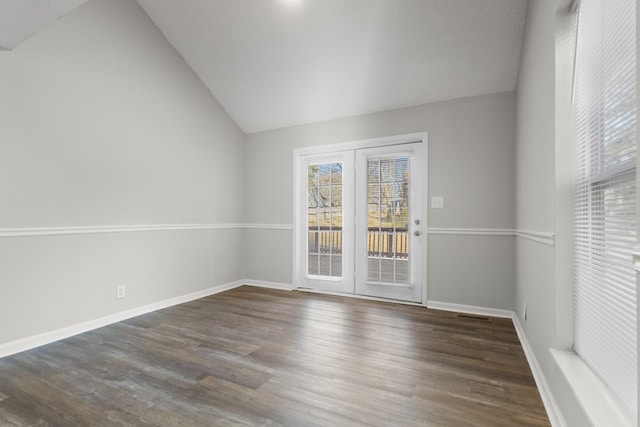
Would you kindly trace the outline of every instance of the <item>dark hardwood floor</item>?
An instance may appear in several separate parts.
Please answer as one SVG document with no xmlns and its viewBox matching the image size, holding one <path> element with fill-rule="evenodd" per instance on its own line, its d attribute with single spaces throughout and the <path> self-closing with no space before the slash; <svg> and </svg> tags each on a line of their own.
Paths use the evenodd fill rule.
<svg viewBox="0 0 640 427">
<path fill-rule="evenodd" d="M 146 425 L 181 426 L 272 425 L 305 426 L 543 426 L 550 425 L 511 320 L 503 319 L 480 320 L 460 318 L 452 313 L 411 306 L 300 292 L 280 291 L 246 286 L 132 319 L 0 360 L 0 426 L 142 426 Z"/>
</svg>

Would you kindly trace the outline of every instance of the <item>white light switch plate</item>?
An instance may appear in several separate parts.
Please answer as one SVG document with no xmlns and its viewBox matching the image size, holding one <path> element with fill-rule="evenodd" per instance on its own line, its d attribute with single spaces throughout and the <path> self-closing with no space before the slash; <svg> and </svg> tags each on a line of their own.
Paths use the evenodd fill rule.
<svg viewBox="0 0 640 427">
<path fill-rule="evenodd" d="M 440 209 L 444 208 L 444 197 L 440 196 L 435 196 L 431 198 L 431 208 L 436 209 Z"/>
</svg>

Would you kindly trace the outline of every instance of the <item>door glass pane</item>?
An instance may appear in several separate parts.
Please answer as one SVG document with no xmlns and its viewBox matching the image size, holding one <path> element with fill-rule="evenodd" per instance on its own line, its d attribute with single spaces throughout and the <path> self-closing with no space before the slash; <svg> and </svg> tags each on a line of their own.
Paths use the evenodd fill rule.
<svg viewBox="0 0 640 427">
<path fill-rule="evenodd" d="M 409 246 L 408 229 L 409 207 L 409 169 L 410 163 L 407 155 L 376 158 L 367 159 L 367 216 L 368 229 L 367 234 L 367 282 L 410 285 L 409 270 Z"/>
<path fill-rule="evenodd" d="M 307 170 L 308 174 L 307 229 L 308 253 L 307 276 L 322 276 L 336 278 L 342 278 L 342 218 L 343 195 L 342 180 L 342 163 L 336 162 L 334 163 L 309 164 Z"/>
</svg>

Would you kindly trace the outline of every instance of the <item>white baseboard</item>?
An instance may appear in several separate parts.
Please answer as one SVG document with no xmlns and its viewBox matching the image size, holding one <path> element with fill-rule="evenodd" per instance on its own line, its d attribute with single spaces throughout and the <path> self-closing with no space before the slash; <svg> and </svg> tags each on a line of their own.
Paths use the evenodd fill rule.
<svg viewBox="0 0 640 427">
<path fill-rule="evenodd" d="M 44 333 L 10 342 L 4 344 L 0 344 L 0 358 L 28 350 L 57 341 L 92 330 L 128 319 L 155 311 L 215 294 L 241 286 L 245 282 L 241 281 L 236 281 L 229 283 L 223 284 L 207 289 L 172 298 L 99 318 Z"/>
<path fill-rule="evenodd" d="M 545 408 L 551 424 L 554 427 L 566 427 L 567 425 L 555 400 L 541 368 L 516 314 L 512 312 L 512 320 L 522 347 L 528 362 Z"/>
<path fill-rule="evenodd" d="M 427 308 L 433 309 L 470 314 L 504 318 L 513 318 L 515 312 L 508 310 L 496 309 L 477 306 L 458 304 L 429 300 L 427 300 Z"/>
<path fill-rule="evenodd" d="M 292 284 L 274 282 L 264 281 L 259 280 L 246 279 L 238 282 L 244 285 L 282 290 L 292 290 Z"/>
</svg>

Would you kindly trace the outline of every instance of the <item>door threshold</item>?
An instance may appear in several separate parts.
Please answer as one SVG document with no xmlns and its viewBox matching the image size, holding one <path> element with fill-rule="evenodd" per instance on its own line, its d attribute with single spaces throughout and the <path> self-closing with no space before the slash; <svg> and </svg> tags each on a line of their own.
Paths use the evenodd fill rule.
<svg viewBox="0 0 640 427">
<path fill-rule="evenodd" d="M 321 294 L 345 297 L 368 300 L 383 302 L 396 303 L 406 305 L 416 306 L 423 307 L 427 307 L 423 303 L 401 300 L 386 298 L 370 296 L 348 293 L 333 291 L 322 290 L 310 288 L 304 288 L 300 287 L 292 290 L 298 291 Z"/>
</svg>

